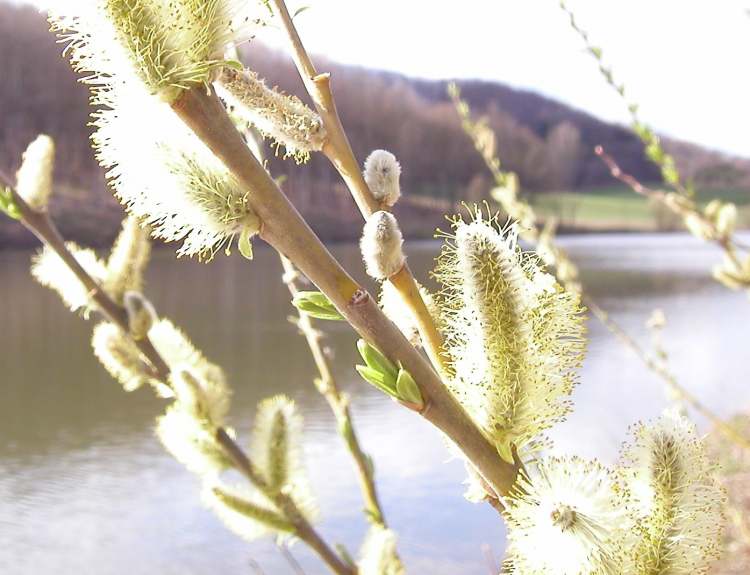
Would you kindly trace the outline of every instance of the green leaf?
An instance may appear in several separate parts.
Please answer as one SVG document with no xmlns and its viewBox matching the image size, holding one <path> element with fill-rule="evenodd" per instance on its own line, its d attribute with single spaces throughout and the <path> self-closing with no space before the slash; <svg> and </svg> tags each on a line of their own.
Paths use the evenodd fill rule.
<svg viewBox="0 0 750 575">
<path fill-rule="evenodd" d="M 13 196 L 11 190 L 7 188 L 0 188 L 0 210 L 13 219 L 17 220 L 21 220 L 21 214 L 19 209 L 13 199 Z"/>
<path fill-rule="evenodd" d="M 320 292 L 312 291 L 302 291 L 295 294 L 293 298 L 292 303 L 297 309 L 304 312 L 310 316 L 319 319 L 337 321 L 342 321 L 344 318 L 326 296 Z"/>
<path fill-rule="evenodd" d="M 242 256 L 249 260 L 253 260 L 253 252 L 252 243 L 251 239 L 253 234 L 247 229 L 243 229 L 240 235 L 238 242 L 238 248 Z"/>
<path fill-rule="evenodd" d="M 392 388 L 395 390 L 395 384 L 398 374 L 398 368 L 376 348 L 365 341 L 361 339 L 357 343 L 358 349 L 363 360 L 366 362 L 367 366 L 386 375 L 389 381 L 393 382 Z"/>
<path fill-rule="evenodd" d="M 424 402 L 420 390 L 410 373 L 403 369 L 400 369 L 398 375 L 396 383 L 396 388 L 399 398 L 404 401 L 418 406 L 423 408 Z"/>
<path fill-rule="evenodd" d="M 395 379 L 391 380 L 387 375 L 377 370 L 367 366 L 360 365 L 356 365 L 355 368 L 362 378 L 369 383 L 373 385 L 385 393 L 393 397 L 397 398 L 397 395 L 395 387 Z"/>
</svg>

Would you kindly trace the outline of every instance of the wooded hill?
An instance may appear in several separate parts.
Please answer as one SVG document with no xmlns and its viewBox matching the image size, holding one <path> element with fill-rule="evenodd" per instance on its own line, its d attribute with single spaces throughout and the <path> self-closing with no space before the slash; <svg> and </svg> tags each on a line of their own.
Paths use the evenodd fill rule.
<svg viewBox="0 0 750 575">
<path fill-rule="evenodd" d="M 57 189 L 53 210 L 65 234 L 93 244 L 109 241 L 122 214 L 108 190 L 89 146 L 88 90 L 76 81 L 42 14 L 31 8 L 0 4 L 0 167 L 14 172 L 23 149 L 39 132 L 53 136 L 58 145 Z M 406 224 L 407 233 L 427 236 L 443 221 L 439 211 L 459 200 L 475 201 L 486 197 L 491 181 L 462 129 L 446 94 L 447 82 L 417 81 L 402 76 L 320 61 L 320 68 L 331 71 L 339 110 L 357 156 L 363 160 L 372 149 L 385 148 L 396 154 L 403 166 L 402 187 L 409 201 L 402 209 L 428 214 Z M 609 124 L 553 100 L 496 83 L 463 80 L 460 84 L 464 95 L 477 113 L 485 114 L 498 137 L 498 148 L 505 167 L 518 173 L 525 189 L 533 193 L 563 189 L 567 190 L 610 183 L 609 175 L 591 151 L 599 143 L 619 160 L 623 168 L 645 181 L 655 181 L 659 173 L 645 160 L 640 142 L 624 127 Z M 275 175 L 287 174 L 285 188 L 299 209 L 309 217 L 322 236 L 332 239 L 356 237 L 360 222 L 340 182 L 323 157 L 314 157 L 307 165 L 296 166 L 293 161 L 273 157 L 270 168 Z M 242 59 L 271 84 L 291 93 L 304 94 L 296 71 L 287 57 L 254 42 L 242 48 Z M 747 178 L 747 165 L 692 146 L 675 147 L 700 169 L 716 178 Z M 25 237 L 9 221 L 0 221 L 0 246 L 23 241 Z"/>
</svg>

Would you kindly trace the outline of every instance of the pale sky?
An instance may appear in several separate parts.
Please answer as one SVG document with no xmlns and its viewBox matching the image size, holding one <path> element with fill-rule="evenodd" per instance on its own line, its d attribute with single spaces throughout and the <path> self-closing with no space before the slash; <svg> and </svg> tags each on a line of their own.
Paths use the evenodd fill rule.
<svg viewBox="0 0 750 575">
<path fill-rule="evenodd" d="M 290 7 L 311 5 L 296 21 L 308 50 L 344 63 L 395 71 L 424 78 L 477 78 L 495 80 L 548 95 L 608 120 L 627 122 L 624 104 L 603 82 L 591 57 L 584 53 L 580 38 L 571 30 L 556 0 L 290 0 Z M 750 52 L 750 0 L 569 0 L 569 5 L 577 14 L 580 25 L 589 30 L 592 41 L 602 47 L 607 61 L 641 107 L 641 117 L 661 133 L 750 158 L 750 76 L 747 69 Z M 267 43 L 284 46 L 280 31 L 271 29 L 261 36 Z M 38 5 L 70 0 L 32 0 Z"/>
</svg>

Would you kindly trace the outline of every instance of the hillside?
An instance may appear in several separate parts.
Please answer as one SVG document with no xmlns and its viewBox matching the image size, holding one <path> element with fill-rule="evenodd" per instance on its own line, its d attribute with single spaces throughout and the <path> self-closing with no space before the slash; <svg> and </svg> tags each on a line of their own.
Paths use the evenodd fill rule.
<svg viewBox="0 0 750 575">
<path fill-rule="evenodd" d="M 103 175 L 94 160 L 89 145 L 87 89 L 76 81 L 43 17 L 31 8 L 0 4 L 0 152 L 0 167 L 14 172 L 24 148 L 40 131 L 55 137 L 59 152 L 56 179 L 59 185 L 52 209 L 66 236 L 97 245 L 111 238 L 122 213 L 106 187 Z M 444 221 L 441 212 L 458 200 L 479 200 L 487 196 L 490 183 L 486 171 L 471 147 L 445 94 L 446 82 L 417 81 L 398 75 L 321 62 L 321 68 L 331 71 L 339 109 L 357 156 L 362 159 L 375 147 L 393 150 L 403 165 L 402 185 L 408 201 L 400 208 L 417 217 L 404 218 L 407 234 L 427 236 Z M 499 152 L 506 167 L 519 173 L 524 188 L 535 194 L 553 190 L 572 190 L 610 184 L 609 176 L 591 151 L 596 144 L 603 144 L 627 170 L 646 182 L 657 179 L 657 171 L 644 159 L 640 142 L 623 127 L 609 124 L 553 100 L 496 83 L 469 81 L 460 83 L 465 96 L 478 113 L 486 114 L 498 137 Z M 316 156 L 305 166 L 296 166 L 292 161 L 274 157 L 271 162 L 272 173 L 288 175 L 285 188 L 295 203 L 326 239 L 347 239 L 359 234 L 360 221 L 337 176 L 322 158 Z M 255 43 L 243 47 L 242 58 L 271 84 L 301 95 L 301 83 L 291 62 L 284 56 Z M 749 170 L 746 162 L 729 159 L 685 143 L 673 148 L 713 178 L 745 183 Z M 29 242 L 29 237 L 8 221 L 0 221 L 0 246 Z"/>
</svg>

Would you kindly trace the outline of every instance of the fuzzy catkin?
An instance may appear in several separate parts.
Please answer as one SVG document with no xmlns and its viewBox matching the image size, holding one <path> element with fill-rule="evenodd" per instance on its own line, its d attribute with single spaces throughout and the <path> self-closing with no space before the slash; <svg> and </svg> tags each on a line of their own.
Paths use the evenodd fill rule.
<svg viewBox="0 0 750 575">
<path fill-rule="evenodd" d="M 178 253 L 210 259 L 219 249 L 229 248 L 236 237 L 248 238 L 258 231 L 260 222 L 248 202 L 248 192 L 180 118 L 169 105 L 182 91 L 208 84 L 214 69 L 225 64 L 222 57 L 225 44 L 234 37 L 233 21 L 241 3 L 230 0 L 179 0 L 165 3 L 158 0 L 93 0 L 76 4 L 72 9 L 64 2 L 51 8 L 51 22 L 65 43 L 74 69 L 88 74 L 85 80 L 92 86 L 92 104 L 97 107 L 93 114 L 95 130 L 93 138 L 97 159 L 104 168 L 118 198 L 144 224 L 151 225 L 153 235 L 169 241 L 183 241 Z"/>
<path fill-rule="evenodd" d="M 96 307 L 90 292 L 59 256 L 50 247 L 46 246 L 33 257 L 31 271 L 34 278 L 42 285 L 50 288 L 57 292 L 71 311 L 81 311 L 85 316 Z M 96 281 L 100 281 L 106 276 L 106 267 L 97 257 L 93 250 L 82 248 L 72 242 L 66 242 L 66 247 L 87 273 Z"/>
<path fill-rule="evenodd" d="M 16 175 L 17 182 L 16 189 L 18 193 L 34 211 L 41 212 L 46 211 L 52 190 L 55 149 L 54 141 L 48 136 L 40 135 L 34 141 L 30 143 L 23 155 L 22 163 Z"/>
<path fill-rule="evenodd" d="M 396 534 L 390 530 L 374 524 L 368 532 L 361 551 L 361 559 L 358 566 L 360 575 L 405 575 L 405 570 L 397 554 L 396 547 Z"/>
<path fill-rule="evenodd" d="M 217 425 L 223 422 L 229 410 L 231 394 L 222 369 L 209 361 L 192 343 L 185 334 L 170 321 L 165 319 L 161 319 L 153 325 L 148 334 L 154 346 L 166 362 L 174 375 L 186 371 L 201 383 L 208 419 Z"/>
<path fill-rule="evenodd" d="M 299 99 L 267 87 L 265 83 L 256 73 L 249 70 L 242 72 L 228 68 L 223 68 L 217 85 L 218 93 L 225 101 L 234 114 L 250 126 L 254 126 L 264 137 L 270 137 L 279 145 L 284 146 L 286 152 L 300 162 L 306 161 L 312 151 L 320 151 L 325 143 L 326 133 L 320 117 Z"/>
<path fill-rule="evenodd" d="M 386 207 L 393 207 L 401 196 L 400 185 L 400 181 L 401 167 L 395 156 L 391 153 L 385 150 L 374 150 L 367 158 L 364 165 L 364 178 L 374 197 L 380 204 Z"/>
<path fill-rule="evenodd" d="M 183 90 L 209 83 L 214 70 L 223 64 L 224 49 L 229 43 L 248 39 L 260 21 L 261 8 L 239 0 L 92 0 L 81 2 L 61 2 L 52 4 L 49 11 L 52 27 L 68 45 L 73 69 L 87 74 L 86 82 L 95 86 L 110 85 L 124 80 L 142 82 L 149 92 L 168 102 L 174 101 Z"/>
<path fill-rule="evenodd" d="M 626 571 L 640 574 L 665 573 L 672 575 L 708 574 L 712 563 L 719 555 L 724 522 L 723 511 L 724 494 L 715 477 L 715 469 L 708 459 L 703 444 L 691 422 L 674 409 L 666 411 L 654 424 L 638 424 L 634 429 L 632 443 L 626 446 L 622 455 L 621 483 L 628 498 L 628 514 L 635 527 L 628 536 L 630 552 L 627 557 Z"/>
<path fill-rule="evenodd" d="M 107 269 L 103 284 L 103 288 L 115 302 L 122 304 L 124 296 L 126 291 L 141 292 L 143 288 L 143 276 L 150 257 L 151 247 L 147 231 L 141 227 L 136 218 L 128 217 L 123 221 L 121 230 L 115 241 L 106 265 Z"/>
<path fill-rule="evenodd" d="M 436 276 L 444 286 L 442 307 L 446 336 L 446 351 L 456 374 L 449 387 L 471 416 L 494 442 L 505 459 L 512 460 L 513 446 L 521 451 L 522 456 L 537 449 L 543 440 L 541 433 L 565 417 L 570 408 L 569 396 L 575 383 L 585 344 L 583 320 L 578 296 L 565 290 L 555 282 L 554 277 L 543 271 L 536 258 L 519 251 L 516 228 L 500 229 L 495 216 L 485 220 L 478 210 L 468 223 L 461 219 L 454 220 L 454 234 L 449 236 L 438 261 Z"/>
<path fill-rule="evenodd" d="M 246 541 L 251 542 L 265 535 L 273 534 L 282 539 L 291 536 L 294 530 L 293 526 L 275 507 L 273 503 L 261 494 L 258 490 L 229 486 L 215 480 L 206 483 L 204 489 L 204 502 L 219 518 L 227 528 Z"/>
<path fill-rule="evenodd" d="M 360 246 L 367 273 L 372 277 L 379 280 L 387 279 L 401 270 L 405 263 L 405 258 L 402 247 L 403 237 L 396 218 L 388 212 L 378 211 L 370 216 L 364 226 Z"/>
<path fill-rule="evenodd" d="M 257 409 L 250 449 L 251 458 L 263 475 L 267 483 L 272 490 L 286 493 L 291 496 L 306 517 L 311 518 L 317 516 L 317 507 L 312 495 L 302 457 L 302 420 L 297 412 L 294 402 L 282 395 L 266 399 L 259 404 Z"/>
<path fill-rule="evenodd" d="M 553 458 L 542 460 L 529 474 L 520 476 L 517 496 L 510 499 L 508 510 L 508 560 L 515 573 L 526 575 L 619 575 L 632 572 L 622 570 L 623 547 L 622 542 L 628 526 L 621 510 L 623 503 L 617 490 L 614 474 L 597 462 L 576 458 Z"/>
</svg>

